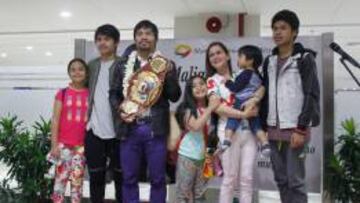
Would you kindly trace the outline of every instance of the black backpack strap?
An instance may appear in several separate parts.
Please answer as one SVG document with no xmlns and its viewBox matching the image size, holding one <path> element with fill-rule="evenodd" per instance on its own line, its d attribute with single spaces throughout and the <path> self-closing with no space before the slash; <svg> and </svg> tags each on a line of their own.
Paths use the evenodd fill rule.
<svg viewBox="0 0 360 203">
<path fill-rule="evenodd" d="M 61 100 L 62 104 L 63 104 L 65 100 L 65 96 L 66 94 L 67 88 L 62 88 L 61 91 L 61 96 L 62 94 Z"/>
</svg>

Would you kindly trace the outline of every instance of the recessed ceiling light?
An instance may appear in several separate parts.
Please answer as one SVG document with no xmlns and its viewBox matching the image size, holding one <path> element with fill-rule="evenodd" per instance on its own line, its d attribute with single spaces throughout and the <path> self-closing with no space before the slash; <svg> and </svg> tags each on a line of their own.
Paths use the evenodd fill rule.
<svg viewBox="0 0 360 203">
<path fill-rule="evenodd" d="M 34 49 L 33 48 L 32 46 L 26 46 L 26 48 L 25 46 L 26 50 L 30 51 Z"/>
<path fill-rule="evenodd" d="M 2 58 L 6 58 L 7 57 L 7 53 L 1 53 L 0 55 Z"/>
<path fill-rule="evenodd" d="M 60 17 L 64 18 L 68 18 L 72 16 L 72 13 L 68 11 L 64 11 L 60 12 Z"/>
<path fill-rule="evenodd" d="M 353 42 L 349 42 L 345 45 L 350 46 L 359 46 L 360 44 L 360 42 L 356 41 L 351 41 Z"/>
<path fill-rule="evenodd" d="M 54 54 L 52 52 L 48 51 L 44 54 L 47 56 L 52 56 Z"/>
</svg>

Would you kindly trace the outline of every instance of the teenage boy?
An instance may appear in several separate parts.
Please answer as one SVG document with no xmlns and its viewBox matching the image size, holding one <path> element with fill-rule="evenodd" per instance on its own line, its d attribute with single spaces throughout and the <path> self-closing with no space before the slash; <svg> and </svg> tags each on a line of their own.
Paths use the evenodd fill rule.
<svg viewBox="0 0 360 203">
<path fill-rule="evenodd" d="M 265 61 L 263 67 L 264 85 L 266 89 L 266 94 L 263 101 L 262 114 L 264 125 L 267 129 L 271 148 L 271 160 L 275 178 L 279 190 L 282 203 L 307 203 L 307 195 L 305 177 L 305 163 L 304 146 L 309 141 L 310 135 L 310 127 L 319 125 L 320 119 L 320 112 L 319 101 L 320 93 L 315 60 L 315 52 L 305 48 L 299 43 L 294 43 L 298 34 L 300 21 L 294 12 L 287 10 L 282 10 L 274 15 L 271 23 L 273 34 L 273 40 L 276 45 L 271 54 Z"/>
<path fill-rule="evenodd" d="M 117 113 L 113 108 L 112 110 L 109 99 L 109 93 L 110 87 L 114 80 L 113 74 L 116 65 L 121 59 L 116 54 L 117 47 L 120 39 L 120 34 L 116 27 L 107 23 L 97 28 L 94 39 L 98 51 L 101 56 L 89 62 L 89 99 L 88 103 L 89 107 L 88 116 L 87 134 L 85 140 L 85 153 L 90 179 L 90 198 L 92 203 L 103 203 L 104 199 L 106 180 L 106 170 L 112 171 L 113 177 L 115 184 L 115 195 L 118 203 L 122 203 L 121 192 L 121 175 L 119 155 L 119 142 L 116 138 L 116 134 L 114 129 L 114 125 L 117 121 L 116 117 Z"/>
</svg>

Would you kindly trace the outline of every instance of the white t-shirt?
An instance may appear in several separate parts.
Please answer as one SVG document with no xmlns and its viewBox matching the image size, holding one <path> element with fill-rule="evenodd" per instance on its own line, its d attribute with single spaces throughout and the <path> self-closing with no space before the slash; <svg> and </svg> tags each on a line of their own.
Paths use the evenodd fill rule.
<svg viewBox="0 0 360 203">
<path fill-rule="evenodd" d="M 94 134 L 99 137 L 103 139 L 111 139 L 116 137 L 116 133 L 115 133 L 113 121 L 111 108 L 109 100 L 109 80 L 110 68 L 114 62 L 114 60 L 109 61 L 101 62 L 101 65 L 96 85 L 95 89 L 94 98 L 93 111 L 88 125 L 88 129 L 92 129 Z"/>
<path fill-rule="evenodd" d="M 227 105 L 231 107 L 232 107 L 235 100 L 234 96 L 225 85 L 224 81 L 223 83 L 224 77 L 216 73 L 213 76 L 207 79 L 208 95 L 213 94 L 213 93 L 220 97 L 222 101 L 223 102 Z M 220 116 L 218 121 L 217 130 L 217 134 L 221 142 L 223 141 L 225 134 L 225 129 L 228 117 L 222 116 Z"/>
<path fill-rule="evenodd" d="M 213 94 L 213 93 L 220 97 L 222 102 L 226 104 L 227 106 L 232 107 L 235 101 L 235 96 L 225 85 L 224 77 L 216 73 L 211 77 L 207 78 L 208 95 Z M 221 143 L 224 140 L 225 136 L 225 130 L 228 118 L 229 117 L 223 116 L 219 116 L 219 118 L 217 128 L 217 134 Z M 236 130 L 236 134 L 241 134 L 245 132 L 245 131 L 249 131 L 249 125 L 248 120 L 242 118 L 241 123 L 242 127 L 240 127 Z"/>
</svg>

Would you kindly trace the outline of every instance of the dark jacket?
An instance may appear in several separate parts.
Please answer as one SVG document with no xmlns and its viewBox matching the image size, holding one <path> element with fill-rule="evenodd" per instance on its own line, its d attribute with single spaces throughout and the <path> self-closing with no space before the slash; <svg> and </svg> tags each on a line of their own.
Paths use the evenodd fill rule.
<svg viewBox="0 0 360 203">
<path fill-rule="evenodd" d="M 268 125 L 274 125 L 274 124 L 278 118 L 280 128 L 294 128 L 304 129 L 311 126 L 318 126 L 320 122 L 320 87 L 317 75 L 317 70 L 315 61 L 316 53 L 309 49 L 305 49 L 300 43 L 296 43 L 292 54 L 276 77 L 274 72 L 277 71 L 277 61 L 278 51 L 277 47 L 273 50 L 272 54 L 265 59 L 263 67 L 263 81 L 266 91 L 265 96 L 263 100 L 260 114 L 263 122 L 263 126 L 265 130 Z"/>
<path fill-rule="evenodd" d="M 151 107 L 150 112 L 152 131 L 154 135 L 164 135 L 168 136 L 170 131 L 170 106 L 169 101 L 174 102 L 178 101 L 181 95 L 181 89 L 178 80 L 175 65 L 172 61 L 168 66 L 169 71 L 166 73 L 163 89 L 161 95 L 156 103 Z M 128 133 L 129 127 L 134 124 L 125 123 L 120 117 L 119 113 L 117 112 L 120 104 L 124 101 L 123 88 L 123 79 L 125 75 L 125 68 L 128 58 L 124 58 L 115 68 L 114 75 L 114 81 L 110 89 L 110 100 L 112 108 L 116 117 L 116 122 L 115 129 L 117 136 L 121 139 L 126 139 Z M 140 62 L 137 60 L 134 67 L 135 71 L 140 68 Z"/>
</svg>

